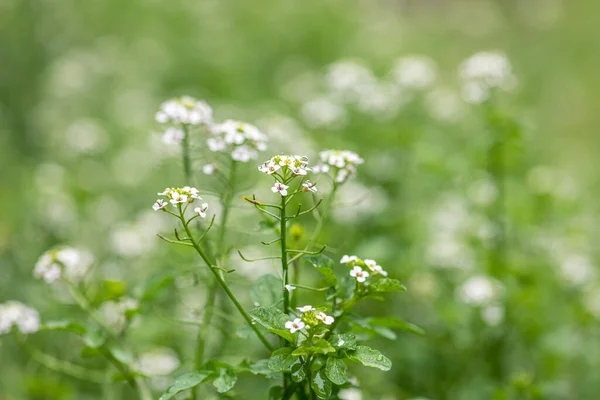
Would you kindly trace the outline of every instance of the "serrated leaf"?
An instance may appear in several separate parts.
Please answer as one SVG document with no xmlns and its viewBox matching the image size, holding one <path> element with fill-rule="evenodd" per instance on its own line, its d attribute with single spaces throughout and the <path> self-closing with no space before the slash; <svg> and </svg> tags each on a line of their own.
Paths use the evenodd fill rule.
<svg viewBox="0 0 600 400">
<path fill-rule="evenodd" d="M 333 357 L 329 357 L 326 362 L 325 373 L 328 379 L 333 383 L 337 385 L 343 385 L 348 379 L 348 371 L 347 366 L 343 359 Z"/>
<path fill-rule="evenodd" d="M 377 350 L 371 348 L 367 346 L 359 345 L 354 352 L 348 352 L 348 358 L 353 361 L 360 363 L 365 366 L 379 369 L 385 371 L 391 370 L 392 364 L 391 360 L 386 357 Z"/>
<path fill-rule="evenodd" d="M 323 371 L 324 370 L 319 370 L 314 375 L 311 381 L 311 386 L 313 390 L 319 399 L 327 399 L 331 396 L 332 388 L 332 383 L 328 380 Z"/>
<path fill-rule="evenodd" d="M 285 328 L 285 324 L 289 319 L 289 317 L 276 307 L 258 307 L 250 311 L 250 315 L 254 318 L 254 320 L 271 332 L 285 339 L 290 342 L 294 342 L 294 335 L 290 333 L 290 331 Z"/>
<path fill-rule="evenodd" d="M 402 291 L 406 291 L 406 287 L 399 282 L 398 280 L 389 278 L 383 278 L 376 281 L 369 286 L 369 290 L 376 292 L 389 292 Z"/>
<path fill-rule="evenodd" d="M 267 274 L 259 277 L 250 292 L 251 298 L 254 302 L 256 304 L 260 306 L 267 307 L 271 306 L 279 302 L 282 297 L 283 287 L 282 280 L 273 275 Z"/>
<path fill-rule="evenodd" d="M 291 377 L 294 382 L 298 383 L 303 381 L 306 377 L 307 376 L 305 367 L 301 360 L 298 358 L 295 363 L 291 366 Z"/>
<path fill-rule="evenodd" d="M 313 340 L 309 342 L 304 343 L 303 345 L 292 352 L 292 355 L 298 356 L 302 355 L 323 354 L 327 354 L 336 351 L 329 342 L 324 339 L 320 338 L 313 338 Z"/>
<path fill-rule="evenodd" d="M 332 336 L 329 340 L 332 345 L 341 349 L 348 350 L 356 350 L 356 338 L 353 334 L 349 333 L 345 333 L 343 334 L 336 334 Z"/>
<path fill-rule="evenodd" d="M 312 265 L 323 277 L 327 283 L 331 286 L 337 286 L 337 278 L 333 271 L 334 263 L 330 258 L 324 255 L 320 254 L 318 255 L 313 255 L 305 256 L 304 259 Z"/>
<path fill-rule="evenodd" d="M 268 367 L 271 371 L 276 372 L 282 372 L 290 370 L 291 366 L 298 360 L 298 357 L 291 354 L 293 350 L 291 347 L 284 347 L 273 352 L 268 362 Z"/>
<path fill-rule="evenodd" d="M 87 331 L 86 326 L 78 322 L 73 321 L 69 320 L 62 320 L 58 321 L 49 321 L 41 326 L 40 330 L 57 331 L 62 331 L 75 333 L 79 335 L 84 335 Z"/>
<path fill-rule="evenodd" d="M 195 371 L 183 375 L 177 378 L 173 384 L 163 393 L 159 400 L 168 400 L 172 398 L 176 395 L 184 391 L 195 387 L 209 379 L 213 371 Z"/>
</svg>

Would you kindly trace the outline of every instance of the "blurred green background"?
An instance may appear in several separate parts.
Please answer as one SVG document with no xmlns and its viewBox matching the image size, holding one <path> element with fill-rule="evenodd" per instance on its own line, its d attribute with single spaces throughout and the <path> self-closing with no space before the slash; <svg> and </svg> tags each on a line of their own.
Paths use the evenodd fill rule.
<svg viewBox="0 0 600 400">
<path fill-rule="evenodd" d="M 96 1 L 0 0 L 0 302 L 16 298 L 39 309 L 44 320 L 78 314 L 59 292 L 32 278 L 32 267 L 41 253 L 59 243 L 90 248 L 98 261 L 95 273 L 104 279 L 124 280 L 128 290 L 166 269 L 189 269 L 194 256 L 168 248 L 155 240 L 155 232 L 170 230 L 170 224 L 150 211 L 158 189 L 182 184 L 180 159 L 162 144 L 154 114 L 163 100 L 184 94 L 203 99 L 213 106 L 216 120 L 233 118 L 255 123 L 272 138 L 269 152 L 305 153 L 312 159 L 323 148 L 347 148 L 358 152 L 366 161 L 339 201 L 344 204 L 326 231 L 333 258 L 345 253 L 374 258 L 410 289 L 401 299 L 362 307 L 368 315 L 398 315 L 426 329 L 424 338 L 401 332 L 396 340 L 377 339 L 395 366 L 385 375 L 357 369 L 364 399 L 595 399 L 600 389 L 599 284 L 597 276 L 598 149 L 600 58 L 597 3 L 554 0 L 471 1 L 311 0 L 300 1 Z M 392 115 L 384 118 L 347 107 L 342 123 L 332 126 L 310 123 L 304 103 L 319 96 L 328 65 L 348 58 L 368 67 L 383 80 L 399 57 L 418 54 L 436 63 L 437 79 L 432 91 L 439 87 L 456 96 L 439 110 L 425 91 L 414 94 Z M 458 64 L 475 52 L 501 49 L 507 56 L 519 81 L 517 92 L 502 95 L 503 112 L 519 127 L 520 136 L 506 147 L 506 206 L 502 211 L 477 201 L 477 183 L 487 183 L 487 130 L 476 107 L 460 101 L 457 73 Z M 45 399 L 130 399 L 134 395 L 123 388 L 109 389 L 67 378 L 38 365 L 8 337 L 0 340 L 0 400 Z M 182 360 L 187 360 L 195 330 L 170 328 L 158 315 L 201 306 L 202 290 L 183 275 L 142 317 L 132 335 L 140 350 L 166 346 L 175 350 Z M 480 310 L 457 300 L 456 288 L 471 275 L 492 273 L 504 286 L 502 322 L 489 325 L 480 316 Z M 506 223 L 507 253 L 500 271 L 487 271 L 489 247 L 478 233 L 481 220 Z M 30 340 L 47 352 L 78 362 L 80 349 L 73 338 L 43 332 Z M 460 220 L 460 254 L 436 243 L 434 218 L 444 212 Z M 233 228 L 238 248 L 257 244 L 255 221 L 240 199 Z M 266 398 L 267 385 L 256 378 L 243 378 L 233 394 L 240 399 Z M 237 292 L 243 292 L 256 272 L 240 263 L 243 279 L 234 280 Z M 258 355 L 239 338 L 229 344 L 228 354 Z M 450 267 L 452 257 L 469 258 L 468 266 Z M 218 191 L 198 173 L 198 187 Z M 259 181 L 252 164 L 247 179 Z M 195 161 L 197 171 L 203 160 L 200 149 Z"/>
</svg>

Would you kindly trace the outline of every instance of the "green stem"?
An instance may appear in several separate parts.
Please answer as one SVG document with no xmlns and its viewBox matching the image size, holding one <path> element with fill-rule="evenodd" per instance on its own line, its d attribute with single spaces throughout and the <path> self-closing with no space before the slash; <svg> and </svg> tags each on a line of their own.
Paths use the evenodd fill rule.
<svg viewBox="0 0 600 400">
<path fill-rule="evenodd" d="M 281 262 L 282 266 L 283 288 L 283 310 L 285 314 L 289 313 L 290 309 L 290 298 L 289 293 L 285 287 L 285 286 L 289 284 L 288 270 L 287 249 L 287 237 L 286 214 L 286 199 L 284 195 L 281 198 L 280 222 L 281 248 Z"/>
<path fill-rule="evenodd" d="M 185 184 L 190 186 L 192 183 L 191 159 L 190 156 L 189 132 L 187 125 L 182 124 L 182 129 L 184 133 L 183 139 L 181 143 L 182 147 L 182 155 L 184 172 Z"/>
<path fill-rule="evenodd" d="M 226 293 L 239 312 L 266 348 L 271 351 L 274 351 L 274 347 L 270 344 L 253 322 L 251 318 L 240 303 L 220 274 L 206 254 L 196 241 L 192 239 L 193 247 L 206 264 L 215 277 L 217 281 Z M 193 235 L 186 221 L 182 210 L 180 210 L 180 219 L 188 237 L 193 238 Z"/>
</svg>

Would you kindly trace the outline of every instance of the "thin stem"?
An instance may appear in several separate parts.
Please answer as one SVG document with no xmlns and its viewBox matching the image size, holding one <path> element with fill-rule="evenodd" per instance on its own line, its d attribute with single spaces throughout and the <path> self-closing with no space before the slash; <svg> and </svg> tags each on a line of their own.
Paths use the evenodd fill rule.
<svg viewBox="0 0 600 400">
<path fill-rule="evenodd" d="M 186 124 L 182 124 L 182 129 L 184 133 L 183 139 L 181 143 L 182 147 L 182 157 L 184 173 L 185 183 L 187 185 L 192 185 L 192 177 L 191 164 L 190 153 L 189 136 L 189 132 L 188 128 Z"/>
<path fill-rule="evenodd" d="M 267 340 L 257 327 L 256 327 L 251 318 L 237 299 L 227 284 L 223 279 L 218 271 L 214 268 L 212 263 L 202 248 L 194 240 L 193 244 L 196 251 L 206 264 L 237 309 L 242 316 L 266 348 L 271 351 L 275 349 Z M 180 219 L 188 236 L 193 237 L 193 235 L 189 227 L 186 223 L 183 214 L 181 214 Z"/>
<path fill-rule="evenodd" d="M 287 237 L 286 214 L 286 210 L 285 197 L 282 195 L 281 202 L 280 227 L 281 242 L 281 263 L 282 267 L 283 287 L 283 308 L 284 313 L 288 314 L 290 310 L 289 297 L 289 293 L 284 287 L 289 284 L 288 269 L 288 260 L 287 255 L 288 251 L 287 246 Z"/>
</svg>

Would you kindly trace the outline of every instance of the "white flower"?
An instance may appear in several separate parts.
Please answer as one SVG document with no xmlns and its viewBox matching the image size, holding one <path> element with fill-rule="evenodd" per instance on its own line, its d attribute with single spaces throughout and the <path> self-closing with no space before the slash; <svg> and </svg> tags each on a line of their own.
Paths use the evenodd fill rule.
<svg viewBox="0 0 600 400">
<path fill-rule="evenodd" d="M 197 100 L 188 96 L 183 96 L 183 97 L 171 99 L 161 104 L 160 109 L 155 116 L 156 121 L 160 123 L 188 124 L 192 125 L 207 124 L 212 123 L 212 109 L 206 102 Z"/>
<path fill-rule="evenodd" d="M 241 162 L 246 162 L 258 158 L 258 152 L 266 150 L 267 144 L 267 137 L 262 133 L 253 125 L 238 121 L 228 120 L 219 124 L 215 124 L 210 127 L 210 131 L 213 136 L 206 141 L 210 150 L 214 152 L 229 152 L 233 160 Z"/>
<path fill-rule="evenodd" d="M 296 287 L 292 285 L 285 285 L 285 289 L 290 293 L 292 293 L 292 291 L 296 289 Z"/>
<path fill-rule="evenodd" d="M 40 319 L 39 314 L 36 310 L 17 301 L 9 301 L 0 305 L 0 334 L 4 334 L 9 332 L 15 325 L 22 334 L 30 334 L 38 331 L 40 327 Z"/>
<path fill-rule="evenodd" d="M 194 212 L 202 218 L 204 218 L 206 217 L 206 213 L 208 206 L 208 204 L 206 203 L 202 203 L 201 207 L 196 207 L 194 210 Z"/>
<path fill-rule="evenodd" d="M 318 164 L 314 166 L 313 165 L 312 169 L 314 173 L 327 173 L 329 170 L 329 166 L 326 164 Z"/>
<path fill-rule="evenodd" d="M 153 206 L 154 211 L 156 211 L 164 209 L 168 204 L 168 203 L 161 199 L 157 199 Z"/>
<path fill-rule="evenodd" d="M 317 192 L 317 189 L 316 184 L 311 182 L 311 181 L 308 180 L 303 183 L 303 191 L 309 191 L 315 193 Z"/>
<path fill-rule="evenodd" d="M 168 145 L 177 145 L 181 143 L 185 136 L 185 134 L 183 130 L 178 128 L 174 128 L 172 127 L 167 129 L 163 135 L 163 142 Z"/>
<path fill-rule="evenodd" d="M 244 145 L 236 148 L 232 151 L 231 156 L 233 160 L 241 162 L 247 162 L 252 159 L 256 159 L 258 155 L 257 151 L 248 146 Z"/>
<path fill-rule="evenodd" d="M 303 313 L 313 311 L 317 310 L 316 309 L 310 305 L 306 305 L 302 307 L 297 307 L 298 310 Z"/>
<path fill-rule="evenodd" d="M 196 200 L 200 200 L 202 199 L 199 195 L 199 190 L 194 187 L 186 186 L 182 188 L 166 188 L 162 193 L 158 193 L 158 195 L 165 196 L 174 207 L 178 207 L 179 204 L 188 203 L 192 203 Z M 153 208 L 156 210 L 160 209 L 164 209 L 166 203 L 162 200 L 157 200 Z"/>
<path fill-rule="evenodd" d="M 339 338 L 337 345 L 339 347 L 340 347 L 345 344 L 345 341 L 343 339 Z"/>
<path fill-rule="evenodd" d="M 502 288 L 499 282 L 485 276 L 472 276 L 458 288 L 458 296 L 464 303 L 477 306 L 488 304 L 494 300 L 499 294 Z"/>
<path fill-rule="evenodd" d="M 143 374 L 147 376 L 164 376 L 169 375 L 177 369 L 182 364 L 174 351 L 168 348 L 158 348 L 141 354 L 135 364 L 135 369 Z"/>
<path fill-rule="evenodd" d="M 341 264 L 348 264 L 354 262 L 358 260 L 358 257 L 354 255 L 350 256 L 346 255 L 344 255 L 340 261 Z"/>
<path fill-rule="evenodd" d="M 299 330 L 303 329 L 305 327 L 305 323 L 299 318 L 294 319 L 296 320 L 291 321 L 287 321 L 285 324 L 285 329 L 289 329 L 292 334 Z"/>
<path fill-rule="evenodd" d="M 396 82 L 402 87 L 410 89 L 424 89 L 431 86 L 435 82 L 436 76 L 436 71 L 435 64 L 430 58 L 422 56 L 406 56 L 397 61 L 391 73 Z"/>
<path fill-rule="evenodd" d="M 219 138 L 209 138 L 208 140 L 207 138 L 207 143 L 208 147 L 211 152 L 220 152 L 226 149 L 226 145 L 225 141 Z"/>
<path fill-rule="evenodd" d="M 321 320 L 324 324 L 329 325 L 333 324 L 334 320 L 335 319 L 331 316 L 329 316 L 322 312 L 319 312 L 316 316 L 317 319 Z"/>
<path fill-rule="evenodd" d="M 481 309 L 481 316 L 483 320 L 487 325 L 492 326 L 496 326 L 500 324 L 504 321 L 505 316 L 505 312 L 504 307 L 500 305 L 495 304 L 493 305 L 487 305 Z"/>
<path fill-rule="evenodd" d="M 266 161 L 258 167 L 259 171 L 270 175 L 282 168 L 291 171 L 293 174 L 302 176 L 307 174 L 307 171 L 311 170 L 308 166 L 308 161 L 307 157 L 298 155 L 277 155 Z"/>
<path fill-rule="evenodd" d="M 334 169 L 335 181 L 339 183 L 343 183 L 350 177 L 354 176 L 356 173 L 357 166 L 363 164 L 364 160 L 354 152 L 346 150 L 328 150 L 320 152 L 319 156 L 323 164 L 319 165 L 316 171 L 326 173 L 332 168 Z"/>
<path fill-rule="evenodd" d="M 339 391 L 338 396 L 340 400 L 362 400 L 363 398 L 362 393 L 359 389 L 353 388 L 346 388 L 348 389 L 343 389 Z"/>
<path fill-rule="evenodd" d="M 184 203 L 188 202 L 188 197 L 186 194 L 175 191 L 170 192 L 171 197 L 171 201 L 170 199 L 171 204 L 176 205 L 180 203 Z"/>
<path fill-rule="evenodd" d="M 376 274 L 380 274 L 387 277 L 387 273 L 381 266 L 377 264 L 375 260 L 367 259 L 365 259 L 364 262 L 367 267 L 376 275 Z"/>
<path fill-rule="evenodd" d="M 107 301 L 101 304 L 99 311 L 107 324 L 119 331 L 121 331 L 125 326 L 128 317 L 128 313 L 137 310 L 140 306 L 137 300 L 125 297 L 115 301 Z"/>
<path fill-rule="evenodd" d="M 516 78 L 513 74 L 511 64 L 505 55 L 500 52 L 481 52 L 472 56 L 463 62 L 459 68 L 459 72 L 460 76 L 463 81 L 463 97 L 467 102 L 474 103 L 480 103 L 486 100 L 489 96 L 490 89 L 497 88 L 506 91 L 511 91 L 516 85 Z"/>
<path fill-rule="evenodd" d="M 202 172 L 206 175 L 211 175 L 215 172 L 216 168 L 215 164 L 210 163 L 205 165 L 202 168 Z"/>
<path fill-rule="evenodd" d="M 358 266 L 354 266 L 350 272 L 351 277 L 355 277 L 358 282 L 365 282 L 366 278 L 369 276 L 369 272 L 363 271 L 361 267 Z"/>
<path fill-rule="evenodd" d="M 34 276 L 39 279 L 43 280 L 47 283 L 52 283 L 62 278 L 75 283 L 80 282 L 85 276 L 94 260 L 93 256 L 89 252 L 69 247 L 64 247 L 57 249 L 48 251 L 41 256 L 34 266 Z"/>
<path fill-rule="evenodd" d="M 280 193 L 282 197 L 287 195 L 287 189 L 290 187 L 280 182 L 275 182 L 274 186 L 271 189 L 273 193 Z"/>
</svg>

